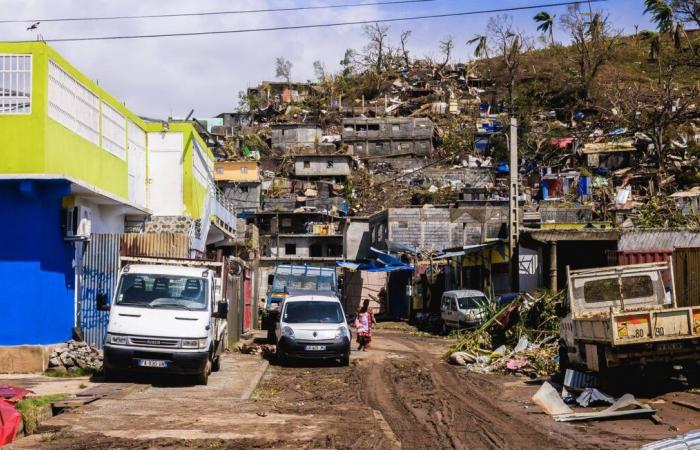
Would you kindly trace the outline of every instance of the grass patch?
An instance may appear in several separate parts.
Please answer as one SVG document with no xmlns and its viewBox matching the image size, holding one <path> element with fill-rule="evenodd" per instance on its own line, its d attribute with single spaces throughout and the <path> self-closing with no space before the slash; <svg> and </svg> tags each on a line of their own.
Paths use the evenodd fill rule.
<svg viewBox="0 0 700 450">
<path fill-rule="evenodd" d="M 21 413 L 24 425 L 25 434 L 33 434 L 36 430 L 38 423 L 46 408 L 50 406 L 51 403 L 65 398 L 71 395 L 67 393 L 61 393 L 43 396 L 23 399 L 15 404 L 15 408 Z"/>
<path fill-rule="evenodd" d="M 271 383 L 267 383 L 263 382 L 257 387 L 252 396 L 254 399 L 263 400 L 267 400 L 272 399 L 277 397 L 281 391 L 281 389 Z"/>
<path fill-rule="evenodd" d="M 67 372 L 52 370 L 47 370 L 43 375 L 49 377 L 66 378 L 89 377 L 94 375 L 98 372 L 96 369 L 88 368 L 82 368 L 72 371 L 65 371 Z"/>
</svg>

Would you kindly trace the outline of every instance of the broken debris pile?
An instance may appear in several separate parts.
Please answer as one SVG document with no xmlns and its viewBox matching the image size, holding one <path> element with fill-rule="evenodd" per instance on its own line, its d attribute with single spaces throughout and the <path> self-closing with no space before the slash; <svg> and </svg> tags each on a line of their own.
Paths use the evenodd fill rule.
<svg viewBox="0 0 700 450">
<path fill-rule="evenodd" d="M 71 340 L 67 342 L 66 346 L 55 349 L 51 354 L 49 361 L 49 369 L 60 372 L 73 371 L 77 371 L 81 369 L 89 369 L 100 370 L 102 367 L 103 356 L 101 351 L 85 342 Z"/>
<path fill-rule="evenodd" d="M 454 364 L 464 366 L 471 371 L 483 373 L 495 372 L 526 375 L 531 377 L 544 376 L 555 373 L 558 369 L 558 346 L 557 342 L 559 321 L 554 312 L 556 304 L 561 301 L 561 294 L 552 295 L 543 291 L 532 296 L 524 295 L 498 310 L 483 310 L 487 320 L 478 328 L 466 333 L 460 341 L 451 348 L 449 361 Z"/>
</svg>

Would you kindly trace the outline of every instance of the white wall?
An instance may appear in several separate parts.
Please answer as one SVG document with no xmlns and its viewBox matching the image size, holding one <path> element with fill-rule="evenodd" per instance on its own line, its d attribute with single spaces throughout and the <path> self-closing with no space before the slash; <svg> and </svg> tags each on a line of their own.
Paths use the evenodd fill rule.
<svg viewBox="0 0 700 450">
<path fill-rule="evenodd" d="M 128 155 L 129 199 L 134 204 L 147 207 L 146 180 L 147 168 L 146 163 L 147 133 L 130 120 L 128 123 Z"/>
<path fill-rule="evenodd" d="M 153 214 L 157 216 L 171 216 L 182 215 L 184 211 L 183 192 L 183 159 L 184 137 L 183 133 L 177 132 L 150 132 L 148 136 L 149 186 L 148 193 L 149 197 L 148 204 Z"/>
</svg>

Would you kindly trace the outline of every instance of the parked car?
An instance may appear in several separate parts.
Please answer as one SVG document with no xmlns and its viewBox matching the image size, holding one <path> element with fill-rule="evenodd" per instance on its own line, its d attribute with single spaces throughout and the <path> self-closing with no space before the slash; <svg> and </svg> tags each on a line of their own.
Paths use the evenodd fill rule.
<svg viewBox="0 0 700 450">
<path fill-rule="evenodd" d="M 448 328 L 474 328 L 483 322 L 483 308 L 490 302 L 483 292 L 476 290 L 452 290 L 443 293 L 441 303 L 441 316 L 443 324 L 443 331 L 447 331 Z"/>
<path fill-rule="evenodd" d="M 199 260 L 172 260 L 140 258 L 127 258 L 138 264 L 126 264 L 121 270 L 112 302 L 108 304 L 104 293 L 97 296 L 98 309 L 110 312 L 104 354 L 103 370 L 106 379 L 114 378 L 115 374 L 136 371 L 190 375 L 196 375 L 198 384 L 207 384 L 210 372 L 219 370 L 221 354 L 226 344 L 228 303 L 221 295 L 221 282 L 217 279 L 223 263 Z"/>
<path fill-rule="evenodd" d="M 348 324 L 341 303 L 333 291 L 325 293 L 321 292 L 303 293 L 290 293 L 282 302 L 279 318 L 275 331 L 277 344 L 276 349 L 278 359 L 282 362 L 299 359 L 318 360 L 338 360 L 343 367 L 349 364 L 351 337 Z"/>
</svg>

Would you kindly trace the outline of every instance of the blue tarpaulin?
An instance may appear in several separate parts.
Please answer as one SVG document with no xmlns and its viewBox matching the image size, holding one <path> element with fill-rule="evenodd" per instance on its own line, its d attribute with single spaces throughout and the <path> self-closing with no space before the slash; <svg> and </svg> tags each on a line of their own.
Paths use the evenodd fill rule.
<svg viewBox="0 0 700 450">
<path fill-rule="evenodd" d="M 387 253 L 382 252 L 370 247 L 369 254 L 370 259 L 363 261 L 356 261 L 352 262 L 342 261 L 338 261 L 337 264 L 340 267 L 352 270 L 357 270 L 371 272 L 388 272 L 401 270 L 406 271 L 415 271 L 414 267 L 405 263 L 399 259 Z"/>
</svg>

